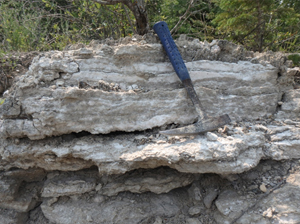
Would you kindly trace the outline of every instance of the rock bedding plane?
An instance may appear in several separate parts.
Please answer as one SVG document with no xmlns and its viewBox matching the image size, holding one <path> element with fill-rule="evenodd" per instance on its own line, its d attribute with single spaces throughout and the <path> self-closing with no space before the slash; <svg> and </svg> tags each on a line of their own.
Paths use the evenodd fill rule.
<svg viewBox="0 0 300 224">
<path fill-rule="evenodd" d="M 290 63 L 283 54 L 274 52 L 260 53 L 248 52 L 241 46 L 222 40 L 215 40 L 210 43 L 189 38 L 183 35 L 176 42 L 188 69 L 201 102 L 209 115 L 216 116 L 227 113 L 232 120 L 231 124 L 212 132 L 191 137 L 167 137 L 160 135 L 159 131 L 183 126 L 197 121 L 197 114 L 180 81 L 177 77 L 156 36 L 149 34 L 142 37 L 127 38 L 119 40 L 93 41 L 87 46 L 81 44 L 69 46 L 63 51 L 44 52 L 35 57 L 28 71 L 23 75 L 16 77 L 13 86 L 3 94 L 5 101 L 0 107 L 0 196 L 0 218 L 6 223 L 157 223 L 300 223 L 299 201 L 287 194 L 287 190 L 294 192 L 299 191 L 299 184 L 295 177 L 299 176 L 300 140 L 299 101 L 300 95 L 295 78 L 300 68 L 291 68 Z M 284 210 L 276 205 L 279 198 L 289 198 L 284 203 L 290 209 Z"/>
</svg>

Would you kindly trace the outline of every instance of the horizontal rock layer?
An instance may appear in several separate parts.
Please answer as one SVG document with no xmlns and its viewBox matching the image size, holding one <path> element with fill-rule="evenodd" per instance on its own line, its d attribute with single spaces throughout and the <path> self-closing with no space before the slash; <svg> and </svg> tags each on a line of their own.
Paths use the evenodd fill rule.
<svg viewBox="0 0 300 224">
<path fill-rule="evenodd" d="M 300 131 L 299 124 L 289 125 L 282 123 L 285 126 L 273 125 L 266 126 L 260 125 L 255 125 L 238 127 L 228 126 L 228 134 L 216 133 L 214 140 L 208 135 L 193 137 L 178 137 L 168 138 L 161 136 L 128 134 L 109 136 L 88 136 L 77 138 L 73 135 L 35 141 L 34 142 L 27 139 L 14 140 L 12 139 L 1 139 L 1 146 L 3 150 L 1 154 L 0 167 L 2 169 L 7 170 L 13 167 L 19 167 L 25 169 L 32 167 L 40 167 L 47 170 L 62 170 L 67 171 L 78 170 L 96 165 L 100 173 L 105 174 L 121 174 L 134 169 L 143 168 L 155 168 L 161 166 L 167 166 L 175 169 L 181 172 L 192 173 L 216 173 L 220 174 L 241 173 L 254 167 L 258 164 L 260 160 L 265 158 L 279 160 L 285 159 L 300 158 L 298 136 Z"/>
<path fill-rule="evenodd" d="M 150 45 L 134 45 L 114 47 L 103 46 L 99 49 L 91 50 L 90 58 L 79 59 L 75 51 L 48 53 L 35 59 L 28 73 L 20 78 L 1 108 L 2 118 L 0 128 L 1 138 L 20 138 L 27 137 L 34 140 L 52 136 L 85 131 L 94 134 L 103 134 L 118 131 L 132 132 L 139 131 L 174 123 L 186 125 L 196 120 L 197 115 L 193 106 L 169 62 L 165 61 L 161 45 L 157 44 Z M 253 64 L 249 62 L 230 63 L 217 61 L 195 61 L 186 63 L 198 94 L 207 113 L 215 116 L 228 113 L 232 120 L 250 119 L 251 120 L 274 114 L 277 108 L 277 103 L 281 98 L 282 93 L 277 85 L 278 69 L 270 65 Z"/>
</svg>

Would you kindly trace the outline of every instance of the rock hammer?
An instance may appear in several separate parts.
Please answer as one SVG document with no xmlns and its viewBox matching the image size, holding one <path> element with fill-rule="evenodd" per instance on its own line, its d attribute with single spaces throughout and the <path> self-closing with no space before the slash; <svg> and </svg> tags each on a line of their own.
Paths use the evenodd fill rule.
<svg viewBox="0 0 300 224">
<path fill-rule="evenodd" d="M 207 115 L 204 110 L 198 97 L 187 69 L 178 49 L 172 37 L 166 22 L 162 21 L 156 23 L 153 27 L 154 30 L 158 36 L 166 52 L 175 71 L 177 75 L 180 79 L 193 103 L 198 114 L 198 120 L 196 123 L 183 127 L 175 129 L 160 131 L 161 134 L 171 136 L 185 136 L 194 135 L 206 132 L 215 130 L 218 128 L 230 123 L 231 121 L 227 114 L 217 117 L 212 117 Z"/>
</svg>

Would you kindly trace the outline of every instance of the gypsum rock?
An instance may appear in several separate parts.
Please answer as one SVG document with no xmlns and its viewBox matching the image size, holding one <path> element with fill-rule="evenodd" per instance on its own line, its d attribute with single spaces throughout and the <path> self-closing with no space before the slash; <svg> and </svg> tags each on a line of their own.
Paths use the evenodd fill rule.
<svg viewBox="0 0 300 224">
<path fill-rule="evenodd" d="M 87 131 L 93 134 L 104 134 L 117 131 L 131 132 L 149 129 L 167 124 L 176 123 L 186 125 L 196 120 L 197 114 L 180 82 L 174 72 L 169 62 L 164 62 L 164 55 L 160 44 L 150 45 L 122 45 L 115 47 L 102 46 L 102 48 L 94 50 L 90 58 L 77 59 L 78 55 L 72 51 L 48 53 L 35 59 L 28 73 L 20 78 L 0 109 L 3 120 L 0 120 L 0 137 L 5 138 L 19 138 L 28 137 L 33 140 L 75 132 Z M 217 115 L 228 113 L 232 120 L 250 119 L 251 120 L 274 114 L 278 107 L 277 103 L 282 96 L 277 85 L 277 68 L 269 65 L 252 64 L 248 62 L 228 63 L 216 61 L 194 61 L 187 64 L 196 89 L 208 114 Z M 108 83 L 114 83 L 116 91 L 105 91 L 99 87 L 99 80 Z"/>
<path fill-rule="evenodd" d="M 70 141 L 63 141 L 62 138 L 54 138 L 36 141 L 31 141 L 27 139 L 20 139 L 16 145 L 13 140 L 1 140 L 1 147 L 4 153 L 1 156 L 0 165 L 1 169 L 8 169 L 15 167 L 26 169 L 30 167 L 41 167 L 47 170 L 62 170 L 66 171 L 83 169 L 96 165 L 101 174 L 121 174 L 134 169 L 143 168 L 155 168 L 161 166 L 166 166 L 176 169 L 181 172 L 190 173 L 217 173 L 221 174 L 240 173 L 255 167 L 263 156 L 263 148 L 265 144 L 265 139 L 261 131 L 244 134 L 236 134 L 235 136 L 219 137 L 217 141 L 208 141 L 205 136 L 198 136 L 193 139 L 185 138 L 176 138 L 171 141 L 155 138 L 149 139 L 145 136 L 145 144 L 138 143 L 143 136 L 137 136 L 132 134 L 108 137 L 109 136 L 88 136 L 80 138 L 76 138 Z M 13 161 L 9 163 L 6 161 Z"/>
<path fill-rule="evenodd" d="M 222 136 L 218 134 L 218 138 L 213 140 L 205 136 L 198 136 L 194 138 L 170 138 L 131 134 L 104 136 L 96 136 L 92 135 L 78 138 L 69 136 L 52 138 L 42 140 L 34 141 L 23 139 L 16 141 L 12 139 L 1 139 L 1 155 L 0 166 L 2 170 L 7 170 L 11 168 L 16 167 L 27 169 L 31 167 L 39 167 L 49 170 L 75 171 L 93 166 L 97 166 L 101 174 L 122 174 L 128 171 L 141 168 L 155 168 L 161 166 L 167 166 L 186 173 L 216 173 L 224 175 L 234 173 L 240 173 L 255 167 L 261 159 L 268 159 L 279 160 L 300 158 L 300 154 L 298 149 L 300 144 L 297 136 L 299 135 L 300 129 L 297 125 L 287 125 L 283 123 L 280 125 L 272 125 L 266 126 L 258 125 L 250 126 L 246 129 L 237 127 L 229 127 L 230 136 Z"/>
</svg>

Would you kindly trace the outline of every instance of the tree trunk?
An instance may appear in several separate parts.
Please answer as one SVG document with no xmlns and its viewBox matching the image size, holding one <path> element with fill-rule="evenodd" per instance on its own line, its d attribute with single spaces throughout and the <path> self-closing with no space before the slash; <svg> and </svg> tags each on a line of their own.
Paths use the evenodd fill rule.
<svg viewBox="0 0 300 224">
<path fill-rule="evenodd" d="M 257 0 L 257 15 L 258 19 L 257 24 L 258 22 L 257 37 L 258 51 L 261 52 L 262 52 L 264 40 L 264 33 L 265 25 L 263 19 L 263 12 L 261 8 L 260 1 L 261 0 Z"/>
<path fill-rule="evenodd" d="M 145 0 L 92 0 L 94 1 L 104 5 L 112 5 L 120 3 L 122 3 L 128 7 L 133 13 L 136 20 L 136 26 L 137 32 L 139 35 L 143 35 L 147 33 L 149 29 L 148 18 L 146 8 Z"/>
</svg>

